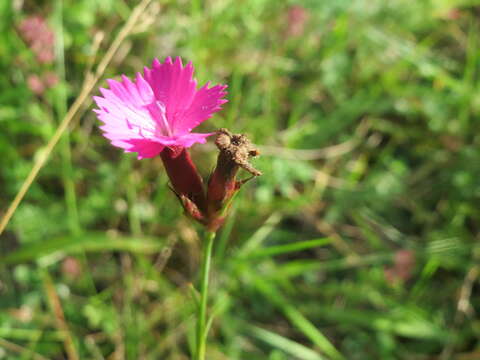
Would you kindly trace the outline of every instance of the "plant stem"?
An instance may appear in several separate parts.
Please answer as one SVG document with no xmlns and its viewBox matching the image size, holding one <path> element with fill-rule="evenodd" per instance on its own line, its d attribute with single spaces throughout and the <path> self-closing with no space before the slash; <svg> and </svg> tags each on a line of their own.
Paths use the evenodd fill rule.
<svg viewBox="0 0 480 360">
<path fill-rule="evenodd" d="M 215 236 L 215 232 L 207 232 L 203 245 L 201 269 L 200 297 L 200 305 L 198 311 L 197 334 L 197 347 L 195 360 L 204 360 L 205 358 L 207 334 L 208 332 L 206 320 L 207 310 L 209 276 L 212 253 L 213 243 Z"/>
</svg>

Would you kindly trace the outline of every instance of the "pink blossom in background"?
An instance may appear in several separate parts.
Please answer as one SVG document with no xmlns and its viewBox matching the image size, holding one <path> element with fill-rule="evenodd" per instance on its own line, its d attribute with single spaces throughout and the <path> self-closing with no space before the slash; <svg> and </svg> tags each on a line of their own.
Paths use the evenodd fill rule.
<svg viewBox="0 0 480 360">
<path fill-rule="evenodd" d="M 48 71 L 50 72 L 46 72 L 43 76 L 43 80 L 46 86 L 50 88 L 55 86 L 59 82 L 59 78 L 57 74 L 54 72 Z"/>
<path fill-rule="evenodd" d="M 27 76 L 27 84 L 29 88 L 34 94 L 39 95 L 43 94 L 45 90 L 45 86 L 42 80 L 38 75 L 34 74 Z"/>
<path fill-rule="evenodd" d="M 393 265 L 384 269 L 385 278 L 388 282 L 392 284 L 399 281 L 407 281 L 412 277 L 414 268 L 416 263 L 416 258 L 415 253 L 411 250 L 406 249 L 396 250 L 393 261 Z"/>
<path fill-rule="evenodd" d="M 304 32 L 305 27 L 307 20 L 308 22 L 309 15 L 308 11 L 303 7 L 299 5 L 294 5 L 289 7 L 287 14 L 287 35 L 294 37 L 301 36 Z"/>
<path fill-rule="evenodd" d="M 46 64 L 52 63 L 54 59 L 54 49 L 55 37 L 53 31 L 43 17 L 36 15 L 25 18 L 19 25 L 19 32 L 24 40 L 35 54 L 38 62 Z"/>
<path fill-rule="evenodd" d="M 196 143 L 206 143 L 206 138 L 213 133 L 191 133 L 192 129 L 221 109 L 221 105 L 228 101 L 222 98 L 226 95 L 226 85 L 217 85 L 209 88 L 209 82 L 197 90 L 197 83 L 193 76 L 194 67 L 190 62 L 184 67 L 181 60 L 178 56 L 173 63 L 169 56 L 163 64 L 155 58 L 151 68 L 145 67 L 144 74 L 138 73 L 133 81 L 123 74 L 121 81 L 108 79 L 109 89 L 100 88 L 102 96 L 95 96 L 94 100 L 99 108 L 94 110 L 104 125 L 100 126 L 104 136 L 110 140 L 112 145 L 122 148 L 126 152 L 138 152 L 138 159 L 155 157 L 166 147 L 176 147 L 187 148 Z"/>
<path fill-rule="evenodd" d="M 67 256 L 62 262 L 61 266 L 61 270 L 63 274 L 70 278 L 74 279 L 79 277 L 80 276 L 82 272 L 82 268 L 81 264 L 75 257 L 71 256 Z"/>
<path fill-rule="evenodd" d="M 58 76 L 53 72 L 49 71 L 40 76 L 36 74 L 32 74 L 27 77 L 27 84 L 29 88 L 34 94 L 38 95 L 42 95 L 46 89 L 54 87 L 59 81 Z"/>
</svg>

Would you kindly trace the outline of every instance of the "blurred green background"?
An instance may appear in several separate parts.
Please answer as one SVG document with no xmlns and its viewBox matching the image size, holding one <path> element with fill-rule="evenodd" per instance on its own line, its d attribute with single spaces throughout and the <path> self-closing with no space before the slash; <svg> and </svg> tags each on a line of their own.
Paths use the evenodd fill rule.
<svg viewBox="0 0 480 360">
<path fill-rule="evenodd" d="M 245 185 L 235 202 L 231 216 L 216 238 L 209 313 L 215 313 L 208 344 L 208 359 L 258 360 L 480 359 L 479 213 L 480 183 L 480 90 L 478 86 L 480 58 L 480 1 L 459 0 L 314 0 L 296 1 L 259 0 L 153 1 L 122 43 L 98 85 L 106 86 L 105 79 L 125 74 L 132 76 L 155 57 L 179 56 L 194 63 L 198 81 L 229 84 L 228 104 L 200 129 L 210 131 L 220 127 L 248 134 L 263 152 L 255 164 L 265 175 Z M 182 216 L 182 210 L 170 189 L 160 159 L 141 160 L 112 146 L 100 135 L 89 96 L 0 237 L 0 359 L 189 359 L 194 337 L 196 287 L 202 230 Z M 7 208 L 81 89 L 87 73 L 96 67 L 138 2 L 123 0 L 68 0 L 62 1 L 0 0 L 0 217 Z M 215 164 L 215 147 L 193 146 L 192 155 L 206 177 Z"/>
</svg>

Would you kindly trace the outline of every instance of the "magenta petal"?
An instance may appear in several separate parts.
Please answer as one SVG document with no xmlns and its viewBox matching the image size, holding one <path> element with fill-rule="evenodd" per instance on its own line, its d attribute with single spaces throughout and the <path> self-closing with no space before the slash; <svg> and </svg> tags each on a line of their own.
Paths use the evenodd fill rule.
<svg viewBox="0 0 480 360">
<path fill-rule="evenodd" d="M 209 136 L 214 135 L 214 133 L 190 133 L 185 135 L 178 138 L 177 140 L 179 145 L 180 145 L 187 148 L 190 147 L 196 143 L 198 143 L 202 144 L 206 143 L 206 138 Z"/>
<path fill-rule="evenodd" d="M 196 90 L 197 81 L 192 78 L 193 74 L 193 65 L 189 62 L 184 68 L 180 59 L 177 57 L 174 63 L 169 57 L 162 65 L 157 59 L 153 60 L 152 69 L 144 68 L 145 80 L 149 83 L 153 90 L 157 100 L 165 104 L 167 117 L 170 127 L 175 135 L 181 135 L 189 132 L 205 120 L 211 117 L 213 113 L 221 109 L 221 105 L 228 100 L 222 99 L 226 94 L 226 85 L 218 85 L 208 89 L 208 83 L 200 89 Z"/>
<path fill-rule="evenodd" d="M 222 98 L 226 95 L 226 85 L 219 85 L 209 88 L 209 83 L 197 90 L 197 83 L 193 76 L 193 66 L 190 62 L 184 67 L 180 58 L 174 60 L 167 58 L 163 64 L 155 59 L 150 70 L 147 66 L 144 70 L 144 77 L 138 72 L 134 80 L 122 75 L 121 81 L 111 79 L 107 80 L 110 89 L 100 88 L 101 96 L 94 96 L 98 109 L 93 109 L 102 124 L 100 127 L 105 137 L 109 139 L 113 145 L 121 148 L 128 152 L 137 152 L 140 159 L 156 156 L 165 147 L 189 147 L 196 143 L 205 143 L 209 134 L 190 133 L 192 129 L 221 109 L 221 105 L 228 101 Z"/>
<path fill-rule="evenodd" d="M 154 153 L 151 143 L 156 143 L 148 140 L 155 136 L 156 125 L 155 121 L 151 117 L 149 111 L 145 108 L 145 104 L 154 100 L 153 92 L 149 85 L 139 74 L 135 83 L 126 77 L 122 76 L 122 81 L 108 80 L 107 81 L 111 89 L 100 89 L 103 97 L 94 96 L 94 99 L 99 109 L 95 109 L 97 116 L 104 124 L 100 127 L 105 137 L 111 140 L 112 145 L 119 147 L 129 152 L 139 152 L 139 156 L 146 157 Z M 137 141 L 147 141 L 147 145 L 140 147 Z M 130 141 L 136 140 L 135 145 Z"/>
<path fill-rule="evenodd" d="M 130 152 L 138 152 L 138 159 L 151 158 L 156 156 L 164 149 L 164 145 L 157 143 L 159 142 L 150 141 L 142 139 L 131 139 L 124 141 L 132 146 L 127 150 Z"/>
<path fill-rule="evenodd" d="M 209 82 L 202 87 L 202 88 L 197 91 L 193 100 L 190 106 L 183 114 L 182 122 L 180 120 L 175 130 L 181 133 L 189 132 L 194 128 L 200 124 L 200 123 L 209 118 L 217 111 L 221 110 L 221 105 L 227 102 L 227 99 L 222 99 L 226 94 L 226 85 L 217 85 L 208 89 Z"/>
</svg>

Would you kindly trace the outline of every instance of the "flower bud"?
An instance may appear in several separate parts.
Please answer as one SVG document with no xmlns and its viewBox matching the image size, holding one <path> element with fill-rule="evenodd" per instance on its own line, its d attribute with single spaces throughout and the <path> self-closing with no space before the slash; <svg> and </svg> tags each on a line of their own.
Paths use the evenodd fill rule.
<svg viewBox="0 0 480 360">
<path fill-rule="evenodd" d="M 200 214 L 204 212 L 205 207 L 205 195 L 203 185 L 203 181 L 198 172 L 187 150 L 182 147 L 165 147 L 160 154 L 171 183 L 172 189 L 179 198 L 188 214 L 197 219 L 201 217 Z"/>
<path fill-rule="evenodd" d="M 245 182 L 256 176 L 260 176 L 261 172 L 254 168 L 248 161 L 250 157 L 258 156 L 259 152 L 251 143 L 249 139 L 243 134 L 232 134 L 226 129 L 220 129 L 217 133 L 217 137 L 215 143 L 220 152 L 218 156 L 216 168 L 210 177 L 208 185 L 207 198 L 207 211 L 211 230 L 216 230 L 222 224 L 231 199 Z M 240 167 L 252 174 L 252 177 L 242 181 L 237 181 L 236 176 Z"/>
</svg>

